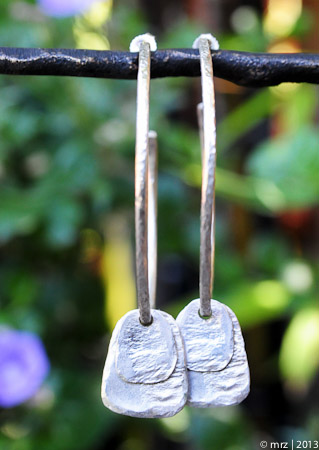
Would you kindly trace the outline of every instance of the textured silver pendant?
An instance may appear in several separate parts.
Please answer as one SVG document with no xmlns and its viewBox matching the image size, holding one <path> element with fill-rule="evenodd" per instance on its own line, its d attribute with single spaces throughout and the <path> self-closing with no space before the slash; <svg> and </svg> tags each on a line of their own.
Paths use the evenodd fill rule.
<svg viewBox="0 0 319 450">
<path fill-rule="evenodd" d="M 215 300 L 211 300 L 212 316 L 208 319 L 201 318 L 199 314 L 200 300 L 196 299 L 191 302 L 181 311 L 176 320 L 183 337 L 186 355 L 186 363 L 189 387 L 187 403 L 191 406 L 200 408 L 235 405 L 244 400 L 249 393 L 250 385 L 250 378 L 245 346 L 238 320 L 231 309 Z"/>
<path fill-rule="evenodd" d="M 101 394 L 104 405 L 113 411 L 118 413 L 135 417 L 148 418 L 157 418 L 173 416 L 183 408 L 187 399 L 188 384 L 185 363 L 184 349 L 181 335 L 174 319 L 166 313 L 156 310 L 151 310 L 153 321 L 149 326 L 144 326 L 140 323 L 138 310 L 133 310 L 126 314 L 117 324 L 113 332 L 103 374 Z"/>
</svg>

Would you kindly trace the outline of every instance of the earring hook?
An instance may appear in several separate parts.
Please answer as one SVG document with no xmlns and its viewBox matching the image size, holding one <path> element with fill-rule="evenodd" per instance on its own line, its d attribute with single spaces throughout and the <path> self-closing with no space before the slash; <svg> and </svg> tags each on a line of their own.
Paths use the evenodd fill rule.
<svg viewBox="0 0 319 450">
<path fill-rule="evenodd" d="M 135 37 L 130 44 L 130 52 L 139 52 L 138 64 L 137 87 L 136 137 L 135 152 L 135 231 L 136 253 L 136 277 L 138 305 L 140 313 L 140 320 L 143 325 L 149 325 L 152 321 L 148 277 L 148 181 L 151 177 L 148 172 L 149 156 L 149 147 L 154 147 L 154 136 L 149 136 L 149 104 L 150 82 L 150 57 L 151 51 L 156 50 L 156 42 L 154 36 L 147 34 Z M 154 230 L 154 220 L 151 220 L 151 230 Z M 152 298 L 154 302 L 154 289 L 152 286 Z M 152 273 L 154 270 L 154 263 L 152 257 Z"/>
<path fill-rule="evenodd" d="M 193 42 L 193 48 L 198 48 L 200 55 L 202 94 L 202 104 L 198 104 L 198 119 L 200 131 L 200 136 L 202 152 L 202 181 L 201 204 L 200 256 L 200 314 L 203 318 L 212 316 L 211 302 L 213 283 L 215 238 L 214 231 L 215 185 L 216 151 L 216 134 L 215 101 L 213 71 L 211 49 L 216 50 L 219 48 L 218 40 L 209 34 L 202 34 Z"/>
</svg>

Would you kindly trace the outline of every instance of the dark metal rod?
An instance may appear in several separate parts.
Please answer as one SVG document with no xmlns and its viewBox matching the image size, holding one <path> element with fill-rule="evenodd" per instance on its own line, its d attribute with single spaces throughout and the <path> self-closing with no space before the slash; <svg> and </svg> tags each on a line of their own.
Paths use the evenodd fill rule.
<svg viewBox="0 0 319 450">
<path fill-rule="evenodd" d="M 0 74 L 23 75 L 44 75 L 88 77 L 122 79 L 136 79 L 137 73 L 137 53 L 118 51 L 104 51 L 69 49 L 48 49 L 0 47 Z M 282 82 L 303 82 L 319 84 L 319 54 L 282 54 L 252 53 L 233 51 L 220 50 L 212 52 L 212 56 L 214 67 L 214 75 L 239 85 L 250 87 L 260 87 L 277 85 Z M 159 50 L 152 53 L 151 65 L 152 69 L 151 78 L 174 77 L 191 77 L 200 76 L 200 66 L 198 50 L 188 49 L 169 49 L 167 50 Z"/>
</svg>

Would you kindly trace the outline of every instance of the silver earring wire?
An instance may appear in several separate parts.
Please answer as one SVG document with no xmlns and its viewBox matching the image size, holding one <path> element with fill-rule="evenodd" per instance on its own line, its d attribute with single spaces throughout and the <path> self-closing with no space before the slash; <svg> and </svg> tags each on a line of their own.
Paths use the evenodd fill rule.
<svg viewBox="0 0 319 450">
<path fill-rule="evenodd" d="M 211 49 L 219 49 L 218 41 L 210 34 L 202 34 L 194 41 L 193 48 L 198 48 L 200 55 L 202 94 L 203 103 L 198 106 L 198 115 L 202 152 L 202 181 L 201 204 L 200 256 L 200 314 L 203 318 L 212 316 L 211 302 L 213 283 L 215 238 L 214 233 L 215 182 L 216 154 L 216 134 L 215 101 L 212 58 Z"/>
<path fill-rule="evenodd" d="M 136 277 L 138 305 L 140 313 L 140 322 L 144 325 L 149 325 L 152 321 L 150 302 L 148 279 L 148 198 L 149 128 L 149 104 L 150 82 L 150 61 L 151 51 L 156 50 L 156 42 L 154 37 L 148 34 L 144 34 L 136 37 L 131 41 L 130 48 L 130 52 L 139 52 L 138 64 L 137 87 L 136 139 L 135 150 L 135 231 L 136 253 Z"/>
<path fill-rule="evenodd" d="M 197 105 L 197 118 L 199 129 L 200 138 L 201 152 L 202 164 L 203 162 L 203 155 L 204 145 L 203 126 L 203 104 L 202 102 Z"/>
<path fill-rule="evenodd" d="M 148 174 L 148 253 L 149 289 L 150 305 L 153 310 L 155 308 L 156 300 L 157 265 L 157 186 L 158 182 L 157 169 L 157 135 L 155 131 L 149 131 L 149 151 Z"/>
</svg>

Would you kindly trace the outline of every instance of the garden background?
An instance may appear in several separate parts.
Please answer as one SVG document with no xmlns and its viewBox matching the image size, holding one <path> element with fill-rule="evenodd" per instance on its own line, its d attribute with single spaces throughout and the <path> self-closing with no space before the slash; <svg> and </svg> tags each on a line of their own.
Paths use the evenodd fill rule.
<svg viewBox="0 0 319 450">
<path fill-rule="evenodd" d="M 318 440 L 319 418 L 318 400 L 319 330 L 318 289 L 319 173 L 318 86 L 306 84 L 283 84 L 272 88 L 247 89 L 216 78 L 217 131 L 215 297 L 233 309 L 242 325 L 251 372 L 251 393 L 241 406 L 201 410 L 186 407 L 174 418 L 158 420 L 135 419 L 114 414 L 101 405 L 100 383 L 111 332 L 117 320 L 135 305 L 134 258 L 134 157 L 136 82 L 62 77 L 0 76 L 0 346 L 0 450 L 153 450 L 162 449 L 191 450 L 255 450 L 261 441 Z M 257 52 L 319 51 L 319 3 L 315 0 L 228 0 L 128 1 L 50 0 L 28 1 L 2 0 L 0 6 L 0 45 L 16 47 L 82 48 L 127 50 L 133 36 L 148 31 L 156 35 L 159 48 L 190 47 L 199 33 L 212 32 L 219 40 L 221 48 Z M 201 171 L 199 136 L 196 121 L 196 105 L 200 100 L 200 78 L 153 79 L 151 83 L 151 127 L 157 131 L 159 140 L 158 257 L 158 306 L 175 316 L 191 300 L 198 297 L 199 225 Z M 11 356 L 10 364 L 17 383 L 27 375 L 19 362 L 19 344 L 12 359 L 11 344 L 20 335 L 8 331 L 28 332 L 42 341 L 38 356 L 46 368 L 36 390 L 26 384 L 23 401 L 9 396 L 4 383 L 6 347 Z"/>
</svg>

